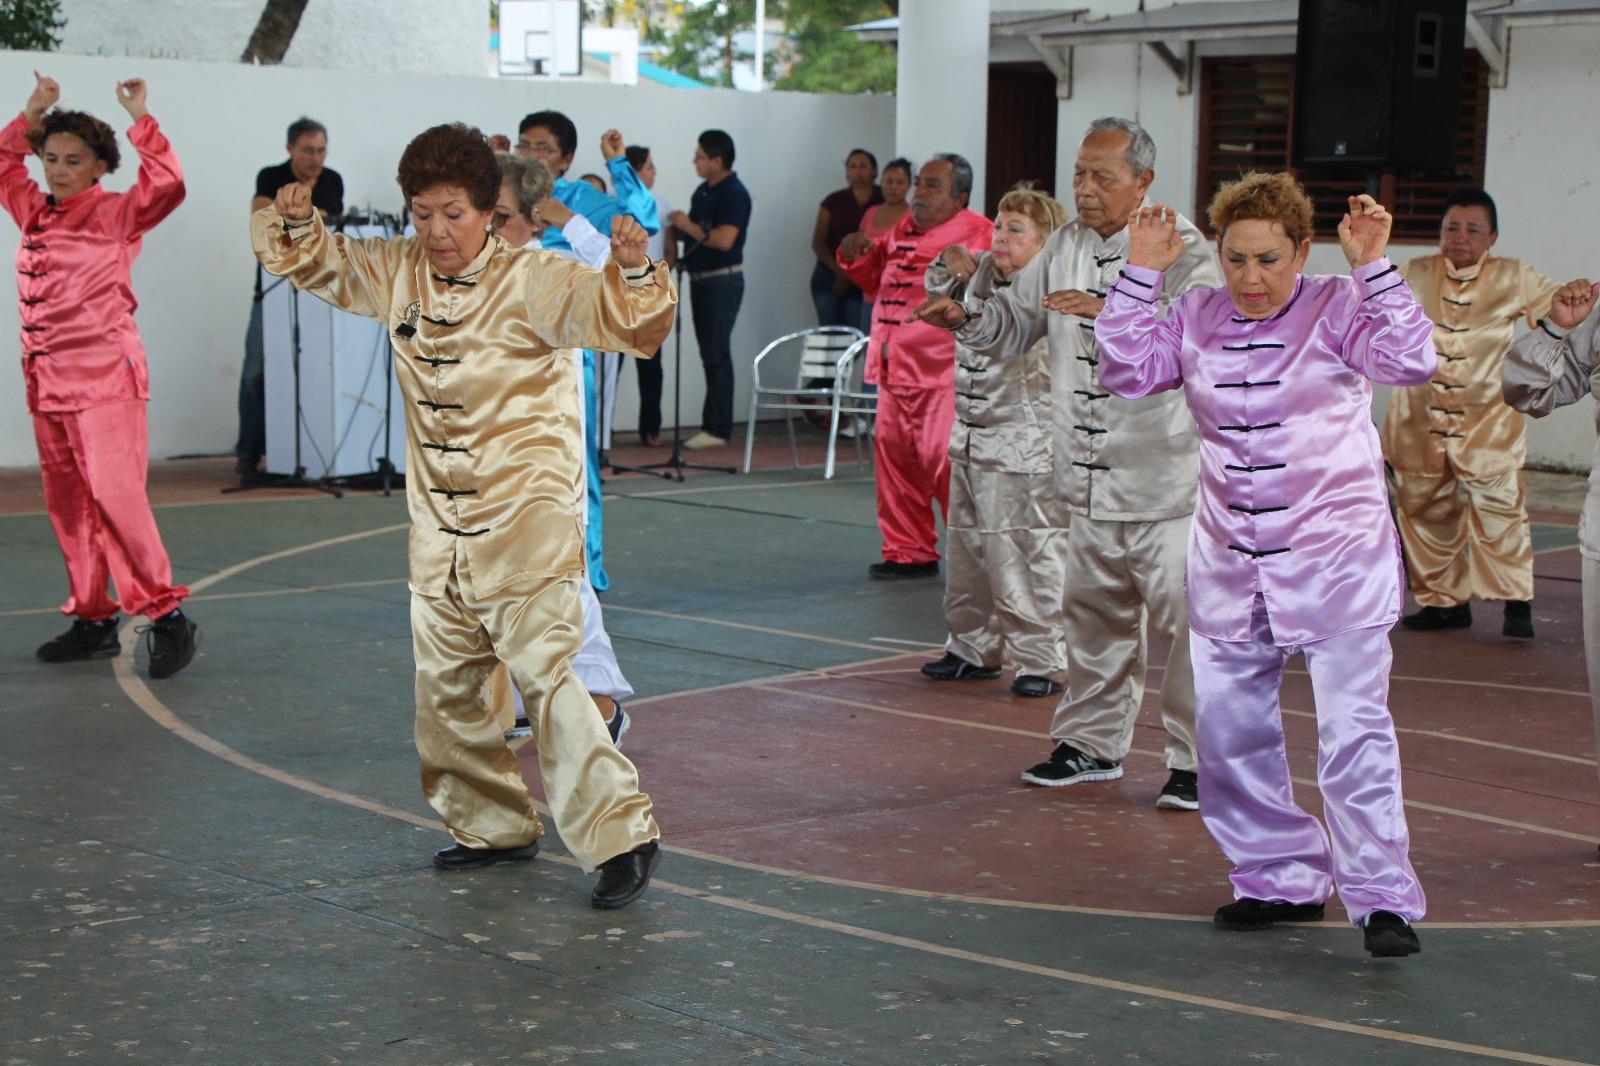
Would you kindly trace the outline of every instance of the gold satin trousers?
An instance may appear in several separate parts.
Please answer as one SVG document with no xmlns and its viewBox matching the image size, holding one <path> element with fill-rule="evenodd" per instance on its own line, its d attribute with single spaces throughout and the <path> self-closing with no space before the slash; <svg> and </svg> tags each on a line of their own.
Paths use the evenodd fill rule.
<svg viewBox="0 0 1600 1066">
<path fill-rule="evenodd" d="M 1184 578 L 1191 517 L 1151 522 L 1106 521 L 1074 514 L 1069 532 L 1063 615 L 1070 665 L 1066 691 L 1054 714 L 1050 735 L 1098 758 L 1121 763 L 1128 753 L 1142 702 L 1148 665 L 1148 629 L 1155 629 L 1170 649 L 1162 682 L 1160 714 L 1166 732 L 1165 761 L 1167 768 L 1196 771 L 1195 701 Z"/>
<path fill-rule="evenodd" d="M 416 673 L 416 739 L 424 794 L 458 843 L 469 847 L 508 848 L 526 845 L 544 833 L 496 712 L 494 674 L 502 661 L 522 695 L 538 751 L 541 777 L 555 824 L 565 845 L 588 869 L 660 837 L 649 798 L 640 791 L 637 770 L 614 744 L 571 664 L 581 644 L 582 620 L 576 586 L 582 575 L 524 580 L 480 596 L 474 589 L 464 552 L 458 552 L 442 597 L 412 596 L 411 616 Z"/>
<path fill-rule="evenodd" d="M 1405 548 L 1411 592 L 1421 606 L 1451 607 L 1468 602 L 1474 595 L 1485 600 L 1531 600 L 1533 595 L 1533 555 L 1523 473 L 1519 470 L 1484 479 L 1459 479 L 1452 470 L 1442 477 L 1395 473 L 1397 522 Z"/>
<path fill-rule="evenodd" d="M 987 469 L 953 459 L 946 538 L 947 574 L 943 606 L 950 635 L 945 649 L 965 660 L 986 667 L 1007 666 L 1018 675 L 1045 677 L 1060 684 L 1067 676 L 1067 651 L 1061 616 L 1068 537 L 1066 508 L 1060 503 L 1053 472 L 1030 474 Z"/>
</svg>

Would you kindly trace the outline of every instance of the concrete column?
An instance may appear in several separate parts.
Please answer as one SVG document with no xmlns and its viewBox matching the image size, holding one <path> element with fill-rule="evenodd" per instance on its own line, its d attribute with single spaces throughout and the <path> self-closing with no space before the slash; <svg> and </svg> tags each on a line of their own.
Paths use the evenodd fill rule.
<svg viewBox="0 0 1600 1066">
<path fill-rule="evenodd" d="M 902 0 L 899 8 L 896 152 L 918 166 L 935 152 L 954 151 L 969 159 L 975 173 L 970 207 L 983 211 L 986 161 L 987 102 L 990 0 Z"/>
</svg>

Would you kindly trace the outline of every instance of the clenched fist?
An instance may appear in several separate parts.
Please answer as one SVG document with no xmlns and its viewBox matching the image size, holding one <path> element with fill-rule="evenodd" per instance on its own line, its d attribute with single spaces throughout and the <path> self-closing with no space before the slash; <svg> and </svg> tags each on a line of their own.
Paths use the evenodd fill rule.
<svg viewBox="0 0 1600 1066">
<path fill-rule="evenodd" d="M 619 130 L 613 128 L 606 130 L 602 137 L 600 146 L 603 158 L 607 161 L 625 154 L 625 142 L 623 136 Z"/>
<path fill-rule="evenodd" d="M 46 110 L 55 105 L 60 96 L 60 86 L 55 80 L 42 75 L 35 69 L 36 86 L 25 105 L 24 112 L 31 125 L 37 125 Z"/>
<path fill-rule="evenodd" d="M 618 215 L 613 218 L 612 225 L 611 256 L 621 266 L 628 269 L 637 269 L 649 262 L 647 252 L 648 234 L 636 219 L 626 215 Z"/>
<path fill-rule="evenodd" d="M 1563 285 L 1554 294 L 1549 316 L 1550 321 L 1562 328 L 1573 329 L 1585 320 L 1600 297 L 1600 283 L 1592 283 L 1587 279 L 1578 279 Z"/>
<path fill-rule="evenodd" d="M 313 211 L 310 191 L 300 182 L 292 182 L 281 187 L 276 194 L 274 206 L 281 217 L 287 222 L 299 222 L 312 218 Z"/>
<path fill-rule="evenodd" d="M 912 318 L 949 330 L 953 330 L 964 324 L 968 317 L 967 313 L 959 303 L 947 297 L 937 297 L 927 301 L 912 311 Z"/>
<path fill-rule="evenodd" d="M 839 252 L 842 258 L 848 261 L 853 261 L 868 253 L 872 247 L 872 241 L 865 234 L 858 231 L 845 236 L 839 246 Z"/>
<path fill-rule="evenodd" d="M 143 79 L 135 78 L 119 82 L 116 87 L 117 100 L 135 121 L 147 115 L 147 85 Z"/>
</svg>

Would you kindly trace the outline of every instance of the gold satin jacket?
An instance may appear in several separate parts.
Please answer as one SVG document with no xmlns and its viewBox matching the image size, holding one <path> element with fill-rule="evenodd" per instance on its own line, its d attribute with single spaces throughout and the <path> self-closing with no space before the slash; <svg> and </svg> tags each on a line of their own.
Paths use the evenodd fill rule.
<svg viewBox="0 0 1600 1066">
<path fill-rule="evenodd" d="M 1520 317 L 1531 326 L 1547 313 L 1556 285 L 1521 261 L 1486 255 L 1479 263 L 1463 270 L 1455 269 L 1442 254 L 1409 260 L 1400 271 L 1435 327 L 1433 337 L 1439 368 L 1429 384 L 1392 391 L 1381 435 L 1384 453 L 1391 466 L 1401 474 L 1441 477 L 1452 471 L 1467 481 L 1492 477 L 1522 468 L 1526 452 L 1526 416 L 1506 405 L 1501 396 L 1502 364 Z"/>
<path fill-rule="evenodd" d="M 410 587 L 424 597 L 442 596 L 459 550 L 480 596 L 521 580 L 581 574 L 585 568 L 581 519 L 585 490 L 578 382 L 572 348 L 620 351 L 643 357 L 657 350 L 669 331 L 678 298 L 664 263 L 631 278 L 613 261 L 598 271 L 540 249 L 514 249 L 495 235 L 461 275 L 445 278 L 431 271 L 421 243 L 414 238 L 358 239 L 329 233 L 319 218 L 287 231 L 278 212 L 269 206 L 251 216 L 254 252 L 265 269 L 338 308 L 387 323 L 407 422 L 407 499 L 412 521 L 409 545 Z"/>
</svg>

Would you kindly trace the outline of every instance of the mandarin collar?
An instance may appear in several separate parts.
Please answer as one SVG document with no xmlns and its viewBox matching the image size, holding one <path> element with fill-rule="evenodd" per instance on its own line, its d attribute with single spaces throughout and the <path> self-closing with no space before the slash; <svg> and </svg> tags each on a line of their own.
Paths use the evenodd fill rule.
<svg viewBox="0 0 1600 1066">
<path fill-rule="evenodd" d="M 1466 268 L 1459 270 L 1453 266 L 1448 258 L 1441 253 L 1446 276 L 1451 280 L 1459 282 L 1467 282 L 1475 280 L 1479 277 L 1484 266 L 1491 254 L 1487 249 L 1477 262 Z"/>
<path fill-rule="evenodd" d="M 82 203 L 86 203 L 104 194 L 104 189 L 97 179 L 87 188 L 64 201 L 57 201 L 53 194 L 46 195 L 46 203 L 51 207 L 59 211 L 65 211 L 70 207 Z"/>
<path fill-rule="evenodd" d="M 457 282 L 475 282 L 476 278 L 486 267 L 490 259 L 505 243 L 502 238 L 495 234 L 490 234 L 483 248 L 461 273 L 450 276 L 443 275 L 430 269 L 430 273 L 437 279 L 446 283 Z"/>
</svg>

